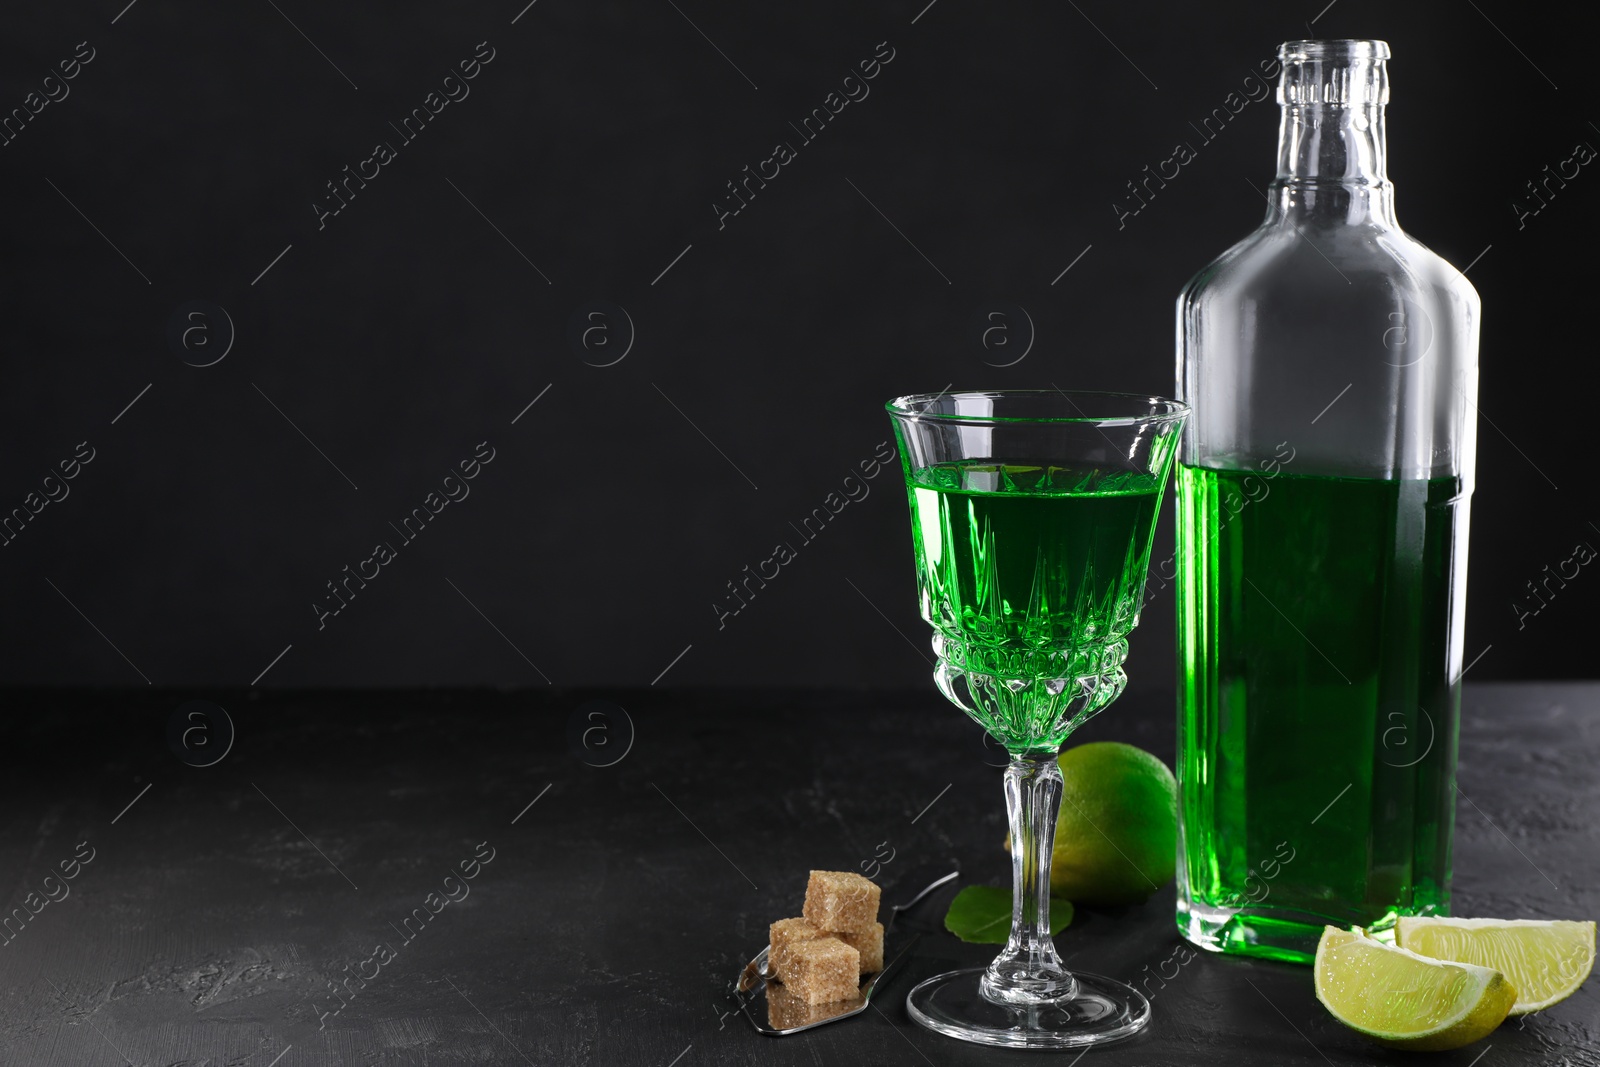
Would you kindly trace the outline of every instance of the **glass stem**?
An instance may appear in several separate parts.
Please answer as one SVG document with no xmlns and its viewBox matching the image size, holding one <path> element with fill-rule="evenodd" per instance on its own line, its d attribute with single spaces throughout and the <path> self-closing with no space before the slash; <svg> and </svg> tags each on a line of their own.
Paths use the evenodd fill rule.
<svg viewBox="0 0 1600 1067">
<path fill-rule="evenodd" d="M 992 1002 L 1017 1005 L 1037 1004 L 1073 998 L 1078 994 L 1078 982 L 1063 966 L 1054 947 L 1049 926 L 1051 856 L 1063 782 L 1054 751 L 1014 755 L 1005 773 L 1004 784 L 1010 826 L 1013 875 L 1013 909 L 1011 930 L 1007 946 L 986 970 L 980 986 L 983 996 Z"/>
</svg>

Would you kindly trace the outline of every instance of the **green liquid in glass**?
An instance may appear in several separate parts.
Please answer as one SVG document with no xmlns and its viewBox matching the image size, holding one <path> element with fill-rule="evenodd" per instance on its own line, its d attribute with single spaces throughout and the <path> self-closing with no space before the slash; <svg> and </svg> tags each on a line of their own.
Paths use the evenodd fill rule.
<svg viewBox="0 0 1600 1067">
<path fill-rule="evenodd" d="M 1057 748 L 1078 722 L 1114 699 L 1124 684 L 1125 635 L 1137 624 L 1153 526 L 1163 486 L 1150 474 L 985 460 L 934 465 L 913 473 L 908 484 L 922 616 L 934 627 L 941 668 L 936 677 L 942 690 L 1012 752 Z"/>
<path fill-rule="evenodd" d="M 1462 605 L 1453 601 L 1460 483 L 1457 478 L 1389 481 L 1204 469 L 1179 465 L 1180 808 L 1179 925 L 1191 939 L 1225 951 L 1309 961 L 1324 923 L 1387 929 L 1399 915 L 1448 913 L 1459 700 L 1450 673 Z"/>
</svg>

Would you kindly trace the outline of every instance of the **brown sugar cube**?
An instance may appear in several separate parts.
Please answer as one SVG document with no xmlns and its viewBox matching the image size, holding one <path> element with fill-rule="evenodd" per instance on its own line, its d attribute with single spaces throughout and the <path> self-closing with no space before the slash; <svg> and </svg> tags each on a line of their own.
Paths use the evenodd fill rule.
<svg viewBox="0 0 1600 1067">
<path fill-rule="evenodd" d="M 814 871 L 810 872 L 803 910 L 804 918 L 821 929 L 830 932 L 864 930 L 876 921 L 880 897 L 880 888 L 867 878 L 852 872 Z"/>
<path fill-rule="evenodd" d="M 803 918 L 785 918 L 771 924 L 769 928 L 769 971 L 778 975 L 781 980 L 788 980 L 790 949 L 796 944 L 825 936 L 821 930 Z"/>
<path fill-rule="evenodd" d="M 884 928 L 881 923 L 875 922 L 865 929 L 856 931 L 842 931 L 832 935 L 857 950 L 860 958 L 860 974 L 865 975 L 882 971 L 884 964 Z"/>
<path fill-rule="evenodd" d="M 784 980 L 785 987 L 798 998 L 812 1005 L 854 998 L 859 991 L 860 954 L 853 948 L 834 937 L 828 936 L 798 943 L 788 949 L 788 961 L 792 976 Z"/>
<path fill-rule="evenodd" d="M 776 1029 L 785 1030 L 806 1026 L 832 1018 L 854 1006 L 861 1001 L 859 994 L 839 1001 L 817 1005 L 810 1005 L 786 986 L 776 982 L 767 984 L 766 993 L 769 1025 Z"/>
</svg>

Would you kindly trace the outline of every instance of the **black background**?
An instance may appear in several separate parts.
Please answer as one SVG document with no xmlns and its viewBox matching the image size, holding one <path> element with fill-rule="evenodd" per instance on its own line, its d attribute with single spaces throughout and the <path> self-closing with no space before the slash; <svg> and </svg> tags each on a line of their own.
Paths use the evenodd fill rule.
<svg viewBox="0 0 1600 1067">
<path fill-rule="evenodd" d="M 0 152 L 5 241 L 0 511 L 10 512 L 85 440 L 96 457 L 1 553 L 0 682 L 169 685 L 744 684 L 926 686 L 926 632 L 916 616 L 905 509 L 890 466 L 809 545 L 790 530 L 890 435 L 883 400 L 948 384 L 1173 390 L 1172 300 L 1190 274 L 1257 224 L 1274 159 L 1276 105 L 1252 102 L 1139 214 L 1119 225 L 1112 203 L 1259 67 L 1286 38 L 1363 36 L 1391 42 L 1390 170 L 1402 225 L 1469 274 L 1483 297 L 1482 408 L 1465 657 L 1477 678 L 1587 676 L 1593 577 L 1584 572 L 1519 629 L 1512 601 L 1582 540 L 1600 544 L 1587 489 L 1588 279 L 1597 218 L 1587 169 L 1520 228 L 1513 200 L 1582 141 L 1600 145 L 1587 75 L 1593 13 L 1497 3 L 975 4 L 967 0 L 780 5 L 638 2 L 276 4 L 114 1 L 8 10 L 0 34 L 0 110 L 10 111 L 85 40 L 95 59 Z M 323 630 L 312 607 L 345 565 L 353 566 L 485 439 L 496 459 Z M 793 162 L 720 230 L 714 207 L 746 164 L 753 167 L 885 40 L 895 57 Z M 221 363 L 193 368 L 168 338 L 176 312 L 195 299 L 224 307 L 237 336 Z M 1128 664 L 1135 686 L 1171 684 L 1171 589 L 1151 602 Z M 390 129 L 486 40 L 495 57 L 411 144 Z M 720 631 L 712 603 L 784 539 L 800 556 Z M 625 308 L 637 335 L 624 360 L 603 368 L 627 340 L 613 311 L 612 348 L 589 353 L 570 339 L 573 315 L 597 299 Z M 384 140 L 398 156 L 321 230 L 313 204 Z M 1011 348 L 984 350 L 977 339 L 990 311 L 1009 309 Z M 1167 518 L 1154 559 L 1172 551 Z"/>
</svg>

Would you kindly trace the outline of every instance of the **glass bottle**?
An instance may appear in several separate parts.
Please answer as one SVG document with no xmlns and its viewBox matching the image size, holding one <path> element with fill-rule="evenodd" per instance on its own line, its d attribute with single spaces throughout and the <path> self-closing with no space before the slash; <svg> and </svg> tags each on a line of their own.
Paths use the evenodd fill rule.
<svg viewBox="0 0 1600 1067">
<path fill-rule="evenodd" d="M 1461 273 L 1398 228 L 1385 163 L 1388 46 L 1382 41 L 1292 41 L 1281 46 L 1279 153 L 1263 224 L 1193 277 L 1178 299 L 1178 396 L 1193 408 L 1179 454 L 1179 844 L 1177 922 L 1183 935 L 1207 949 L 1303 961 L 1312 958 L 1323 924 L 1359 924 L 1381 936 L 1404 914 L 1448 914 L 1469 507 L 1474 465 L 1479 297 Z"/>
</svg>

